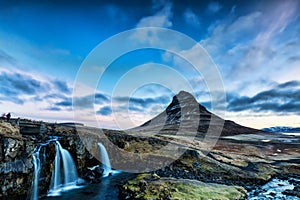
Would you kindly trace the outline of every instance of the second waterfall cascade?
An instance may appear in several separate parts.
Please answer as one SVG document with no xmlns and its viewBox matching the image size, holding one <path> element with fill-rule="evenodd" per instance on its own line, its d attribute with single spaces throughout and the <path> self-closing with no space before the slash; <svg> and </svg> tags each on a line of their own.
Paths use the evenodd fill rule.
<svg viewBox="0 0 300 200">
<path fill-rule="evenodd" d="M 103 177 L 104 177 L 111 175 L 113 173 L 113 169 L 112 171 L 110 160 L 107 152 L 106 149 L 103 144 L 99 142 L 98 144 L 100 151 L 101 157 L 101 161 L 103 168 L 104 172 L 103 170 Z"/>
<path fill-rule="evenodd" d="M 79 181 L 76 166 L 70 154 L 66 149 L 62 148 L 61 143 L 60 145 L 59 141 L 55 141 L 56 149 L 56 154 L 54 162 L 54 167 L 52 171 L 52 175 L 51 179 L 50 188 L 48 195 L 49 196 L 58 196 L 63 191 L 78 188 L 77 183 Z"/>
</svg>

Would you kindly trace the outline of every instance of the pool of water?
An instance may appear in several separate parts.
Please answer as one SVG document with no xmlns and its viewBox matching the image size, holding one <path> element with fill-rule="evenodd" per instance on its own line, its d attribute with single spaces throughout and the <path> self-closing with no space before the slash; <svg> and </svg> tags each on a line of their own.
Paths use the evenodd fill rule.
<svg viewBox="0 0 300 200">
<path fill-rule="evenodd" d="M 134 176 L 132 174 L 124 173 L 116 173 L 114 175 L 102 178 L 102 179 L 101 183 L 97 184 L 89 184 L 77 189 L 66 191 L 61 193 L 61 196 L 51 197 L 47 197 L 43 199 L 47 200 L 100 200 L 119 200 L 118 195 L 119 191 L 118 186 L 123 181 L 127 179 L 129 179 Z"/>
</svg>

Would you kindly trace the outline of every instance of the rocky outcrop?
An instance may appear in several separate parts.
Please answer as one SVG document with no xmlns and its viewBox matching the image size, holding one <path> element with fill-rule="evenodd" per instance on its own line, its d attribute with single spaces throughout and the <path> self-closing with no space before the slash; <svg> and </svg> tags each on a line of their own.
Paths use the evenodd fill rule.
<svg viewBox="0 0 300 200">
<path fill-rule="evenodd" d="M 14 199 L 14 197 L 21 197 L 25 198 L 29 192 L 31 187 L 33 167 L 32 160 L 32 155 L 34 148 L 33 142 L 20 137 L 10 137 L 9 135 L 5 135 L 1 134 L 0 137 L 0 198 L 5 199 L 9 196 L 9 199 Z"/>
<path fill-rule="evenodd" d="M 47 130 L 43 132 L 48 134 L 26 135 L 24 136 L 20 135 L 18 128 L 8 123 L 0 122 L 0 185 L 0 199 L 25 199 L 30 196 L 32 189 L 33 174 L 34 170 L 33 161 L 33 153 L 36 147 L 42 146 L 40 152 L 41 164 L 41 168 L 39 182 L 39 195 L 44 196 L 47 194 L 50 184 L 54 160 L 56 152 L 55 148 L 54 139 L 60 141 L 62 147 L 68 150 L 72 156 L 76 165 L 79 176 L 91 182 L 100 182 L 101 170 L 99 169 L 96 171 L 89 170 L 89 167 L 102 164 L 88 152 L 82 142 L 74 127 L 52 124 L 47 124 Z"/>
</svg>

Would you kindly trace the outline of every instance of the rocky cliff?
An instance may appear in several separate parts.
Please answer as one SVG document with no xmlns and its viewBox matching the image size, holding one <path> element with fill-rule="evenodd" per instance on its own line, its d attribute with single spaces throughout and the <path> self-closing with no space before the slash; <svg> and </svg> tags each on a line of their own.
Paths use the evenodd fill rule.
<svg viewBox="0 0 300 200">
<path fill-rule="evenodd" d="M 88 168 L 99 164 L 101 163 L 90 154 L 82 143 L 76 131 L 75 127 L 55 124 L 47 124 L 47 134 L 29 135 L 22 135 L 19 133 L 19 129 L 16 125 L 12 126 L 10 123 L 0 122 L 0 199 L 25 199 L 31 196 L 32 189 L 33 173 L 34 169 L 33 162 L 33 153 L 36 147 L 41 146 L 41 168 L 39 182 L 39 192 L 40 196 L 45 196 L 49 190 L 53 166 L 53 162 L 56 154 L 55 145 L 53 141 L 53 137 L 61 143 L 62 147 L 68 150 L 72 156 L 77 167 L 79 176 L 84 178 L 88 181 L 98 182 L 102 174 L 93 174 Z"/>
<path fill-rule="evenodd" d="M 30 190 L 31 186 L 33 168 L 32 159 L 32 155 L 34 148 L 34 142 L 22 137 L 19 133 L 18 127 L 15 127 L 8 123 L 0 122 L 0 198 L 19 196 L 25 199 Z"/>
</svg>

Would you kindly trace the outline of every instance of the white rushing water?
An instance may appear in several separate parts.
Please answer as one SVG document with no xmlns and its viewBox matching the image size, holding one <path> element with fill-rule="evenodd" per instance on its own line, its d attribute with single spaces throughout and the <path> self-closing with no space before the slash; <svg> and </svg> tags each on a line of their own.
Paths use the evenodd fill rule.
<svg viewBox="0 0 300 200">
<path fill-rule="evenodd" d="M 102 167 L 104 171 L 103 173 L 103 177 L 105 177 L 111 175 L 113 171 L 112 170 L 110 160 L 107 152 L 106 149 L 103 144 L 99 142 L 98 145 L 100 150 L 101 158 Z"/>
<path fill-rule="evenodd" d="M 52 171 L 52 175 L 49 193 L 48 192 L 48 196 L 58 196 L 60 195 L 62 191 L 66 191 L 72 189 L 78 188 L 77 184 L 78 178 L 76 166 L 70 154 L 66 149 L 62 148 L 61 143 L 60 145 L 59 141 L 55 141 L 56 147 L 56 155 L 54 163 L 54 167 Z"/>
<path fill-rule="evenodd" d="M 39 195 L 38 186 L 40 174 L 41 163 L 40 156 L 40 151 L 42 146 L 37 146 L 34 151 L 33 156 L 34 173 L 34 177 L 32 187 L 31 200 L 38 200 L 38 193 Z"/>
<path fill-rule="evenodd" d="M 300 133 L 296 132 L 285 132 L 287 133 L 282 133 L 283 135 L 296 136 L 300 136 Z"/>
<path fill-rule="evenodd" d="M 293 196 L 289 196 L 282 193 L 287 190 L 293 190 L 294 188 L 294 186 L 291 182 L 290 184 L 290 180 L 294 180 L 295 181 L 300 182 L 300 180 L 299 179 L 291 178 L 288 180 L 283 180 L 276 178 L 274 178 L 269 182 L 262 186 L 248 193 L 248 200 L 275 200 L 279 199 L 286 200 L 300 200 L 300 198 Z"/>
</svg>

